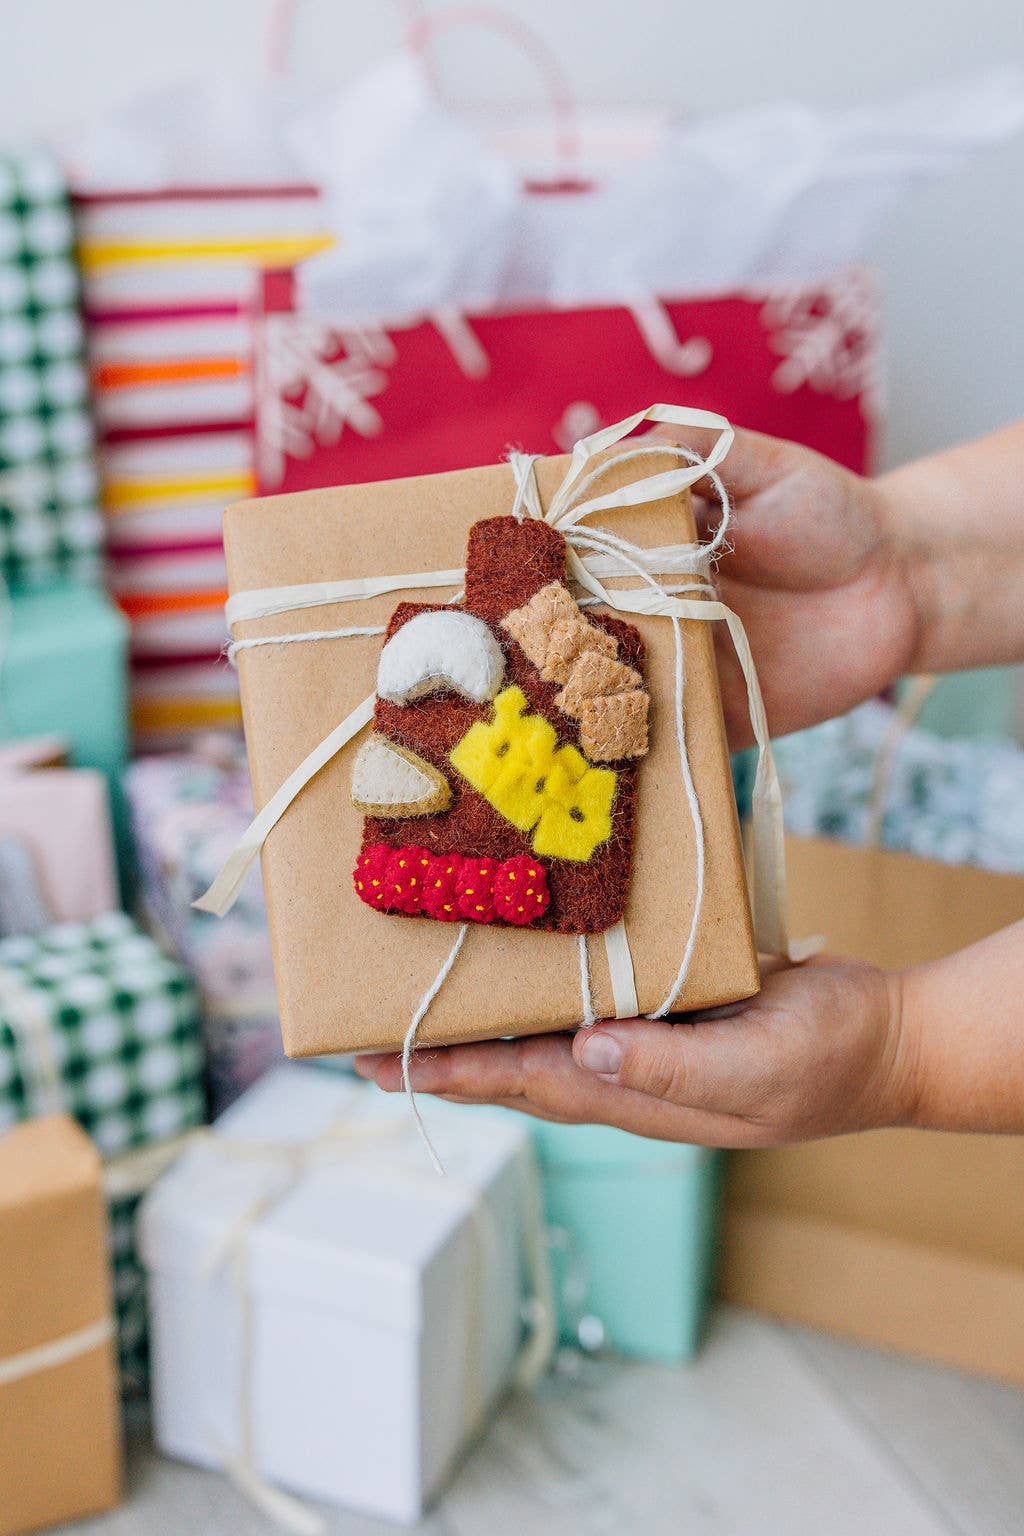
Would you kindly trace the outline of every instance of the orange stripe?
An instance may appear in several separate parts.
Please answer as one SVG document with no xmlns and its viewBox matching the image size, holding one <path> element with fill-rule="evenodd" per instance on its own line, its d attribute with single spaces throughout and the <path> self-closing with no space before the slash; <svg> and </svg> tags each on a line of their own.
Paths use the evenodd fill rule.
<svg viewBox="0 0 1024 1536">
<path fill-rule="evenodd" d="M 250 360 L 233 357 L 219 357 L 203 359 L 188 359 L 99 364 L 93 370 L 93 382 L 97 388 L 107 390 L 142 384 L 158 384 L 231 378 L 237 378 L 252 371 Z"/>
<path fill-rule="evenodd" d="M 140 733 L 163 730 L 183 729 L 220 724 L 235 724 L 241 722 L 241 708 L 238 698 L 220 699 L 200 697 L 178 696 L 165 699 L 141 700 L 134 703 L 132 709 L 132 724 L 135 731 Z"/>
<path fill-rule="evenodd" d="M 123 593 L 116 596 L 117 603 L 130 619 L 168 613 L 223 608 L 228 598 L 227 589 L 197 592 L 193 591 L 167 591 L 131 593 Z"/>
</svg>

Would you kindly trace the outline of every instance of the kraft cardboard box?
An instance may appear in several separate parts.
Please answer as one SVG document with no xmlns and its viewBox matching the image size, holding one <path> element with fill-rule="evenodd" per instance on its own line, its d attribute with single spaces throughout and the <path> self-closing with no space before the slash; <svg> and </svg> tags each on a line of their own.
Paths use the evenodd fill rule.
<svg viewBox="0 0 1024 1536">
<path fill-rule="evenodd" d="M 120 1426 L 100 1158 L 84 1133 L 66 1116 L 55 1114 L 0 1134 L 0 1534 L 9 1536 L 96 1513 L 118 1502 L 121 1487 Z M 47 1345 L 53 1347 L 51 1358 L 42 1357 Z"/>
<path fill-rule="evenodd" d="M 732 1155 L 729 1159 L 719 1272 L 721 1293 L 727 1300 L 830 1331 L 1024 1383 L 1024 1139 L 895 1129 Z M 825 932 L 829 949 L 893 969 L 944 956 L 1024 917 L 1024 877 L 953 865 L 890 850 L 852 846 L 822 838 L 788 837 L 786 846 L 793 930 Z"/>
<path fill-rule="evenodd" d="M 289 1054 L 398 1048 L 419 1002 L 453 946 L 454 928 L 444 923 L 369 910 L 353 893 L 352 872 L 361 846 L 363 819 L 348 796 L 358 737 L 314 777 L 270 833 L 262 858 L 285 1046 Z M 225 538 L 231 594 L 333 580 L 462 569 L 471 527 L 479 520 L 509 515 L 516 494 L 513 471 L 502 464 L 454 473 L 241 502 L 226 512 Z M 696 889 L 696 842 L 682 783 L 675 725 L 675 650 L 672 624 L 665 618 L 630 614 L 646 648 L 643 678 L 650 697 L 650 748 L 637 770 L 632 866 L 624 917 L 641 1012 L 658 1007 L 677 973 L 688 933 Z M 703 910 L 691 970 L 677 1005 L 682 1011 L 752 996 L 759 980 L 709 622 L 681 621 L 685 669 L 685 734 L 707 849 Z M 308 754 L 375 690 L 381 635 L 242 648 L 237 659 L 256 806 L 263 806 Z M 578 935 L 474 924 L 451 974 L 430 1008 L 419 1037 L 425 1045 L 575 1027 L 582 1019 Z M 294 609 L 234 624 L 235 639 L 386 625 L 399 601 L 442 604 L 458 590 L 422 587 L 334 605 Z M 637 544 L 656 548 L 695 540 L 690 496 L 684 492 L 647 506 L 602 513 L 598 521 Z M 615 1004 L 603 942 L 593 933 L 587 942 L 595 1014 L 615 1015 Z M 546 506 L 570 461 L 547 458 L 536 465 L 541 503 Z M 609 491 L 637 476 L 635 464 L 610 466 L 600 486 Z M 669 456 L 644 461 L 644 475 L 676 466 Z"/>
</svg>

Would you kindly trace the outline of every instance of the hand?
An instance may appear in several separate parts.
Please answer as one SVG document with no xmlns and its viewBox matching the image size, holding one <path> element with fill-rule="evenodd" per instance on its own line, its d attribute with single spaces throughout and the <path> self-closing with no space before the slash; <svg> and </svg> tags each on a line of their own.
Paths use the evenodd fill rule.
<svg viewBox="0 0 1024 1536">
<path fill-rule="evenodd" d="M 546 1119 L 569 1123 L 607 1123 L 655 1139 L 731 1147 L 765 1146 L 911 1120 L 915 1109 L 915 1055 L 902 1026 L 899 978 L 850 961 L 819 959 L 766 976 L 762 992 L 751 1001 L 678 1022 L 610 1021 L 570 1035 L 548 1035 L 419 1051 L 411 1060 L 411 1079 L 414 1090 L 462 1102 L 500 1104 Z M 358 1057 L 357 1070 L 387 1091 L 401 1091 L 401 1059 L 393 1054 Z"/>
<path fill-rule="evenodd" d="M 729 537 L 733 552 L 724 555 L 716 577 L 722 598 L 744 621 L 759 676 L 772 735 L 782 735 L 844 712 L 879 692 L 912 667 L 920 629 L 913 586 L 884 483 L 863 479 L 808 449 L 752 432 L 740 431 L 720 473 L 735 505 Z M 744 681 L 724 625 L 715 625 L 725 720 L 734 749 L 750 744 L 751 737 Z M 698 520 L 705 531 L 716 526 L 721 515 L 716 501 L 697 499 Z"/>
</svg>

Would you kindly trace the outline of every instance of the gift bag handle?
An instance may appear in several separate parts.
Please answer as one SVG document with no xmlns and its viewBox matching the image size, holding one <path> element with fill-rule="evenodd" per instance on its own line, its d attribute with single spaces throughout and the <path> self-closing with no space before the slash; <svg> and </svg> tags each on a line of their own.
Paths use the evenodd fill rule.
<svg viewBox="0 0 1024 1536">
<path fill-rule="evenodd" d="M 874 848 L 881 845 L 885 812 L 890 792 L 895 761 L 906 737 L 917 721 L 938 680 L 934 674 L 921 674 L 910 678 L 896 705 L 889 727 L 879 746 L 875 759 L 866 817 L 864 843 L 867 847 Z"/>
<path fill-rule="evenodd" d="M 561 173 L 554 182 L 534 184 L 536 190 L 584 188 L 578 177 L 580 142 L 577 104 L 559 56 L 535 29 L 501 6 L 485 4 L 453 4 L 432 12 L 425 12 L 419 0 L 404 0 L 402 7 L 406 17 L 405 46 L 420 59 L 435 95 L 441 100 L 442 94 L 432 55 L 432 43 L 442 34 L 469 27 L 492 31 L 513 44 L 533 63 L 544 85 L 555 128 L 555 159 Z M 288 76 L 299 0 L 276 0 L 270 16 L 267 53 L 269 73 L 278 78 Z"/>
</svg>

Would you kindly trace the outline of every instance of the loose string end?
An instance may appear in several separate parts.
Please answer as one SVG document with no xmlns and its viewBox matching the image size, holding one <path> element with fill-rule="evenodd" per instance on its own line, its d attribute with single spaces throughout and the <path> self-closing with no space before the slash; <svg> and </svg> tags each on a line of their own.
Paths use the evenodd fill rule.
<svg viewBox="0 0 1024 1536">
<path fill-rule="evenodd" d="M 426 1149 L 436 1173 L 443 1177 L 446 1171 L 430 1137 L 418 1106 L 410 1075 L 411 1059 L 416 1046 L 418 1031 L 429 1009 L 451 971 L 465 940 L 468 924 L 462 924 L 451 950 L 433 982 L 421 999 L 414 1013 L 403 1042 L 402 1057 L 402 1086 L 420 1138 Z"/>
</svg>

